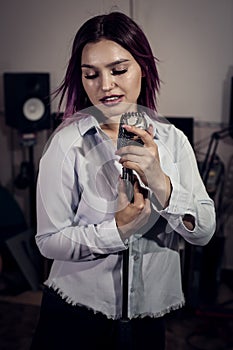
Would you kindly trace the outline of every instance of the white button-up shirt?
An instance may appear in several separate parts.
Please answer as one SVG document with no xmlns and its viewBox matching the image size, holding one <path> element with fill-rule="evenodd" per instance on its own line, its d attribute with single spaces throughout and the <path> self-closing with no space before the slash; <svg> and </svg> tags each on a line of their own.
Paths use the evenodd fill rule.
<svg viewBox="0 0 233 350">
<path fill-rule="evenodd" d="M 129 242 L 123 242 L 119 234 L 114 217 L 117 203 L 117 186 L 121 168 L 114 144 L 102 130 L 94 117 L 77 115 L 74 120 L 56 131 L 50 141 L 47 148 L 40 161 L 37 188 L 37 228 L 36 241 L 42 255 L 54 260 L 46 285 L 55 289 L 66 301 L 75 305 L 83 305 L 97 312 L 101 312 L 109 318 L 117 318 L 121 316 L 122 308 L 122 251 L 129 248 L 129 284 L 128 313 L 130 318 L 148 315 L 154 317 L 158 317 L 183 305 L 184 301 L 181 282 L 179 243 L 180 236 L 192 244 L 203 245 L 209 241 L 215 230 L 215 213 L 213 201 L 209 197 L 200 177 L 194 153 L 185 135 L 172 125 L 149 119 L 155 130 L 154 140 L 158 146 L 161 165 L 163 170 L 171 179 L 172 189 L 169 206 L 163 210 L 157 209 L 155 196 L 150 192 L 152 212 L 146 231 L 140 230 L 130 237 Z M 195 219 L 195 228 L 190 232 L 184 225 L 182 219 L 185 214 L 191 214 Z"/>
</svg>

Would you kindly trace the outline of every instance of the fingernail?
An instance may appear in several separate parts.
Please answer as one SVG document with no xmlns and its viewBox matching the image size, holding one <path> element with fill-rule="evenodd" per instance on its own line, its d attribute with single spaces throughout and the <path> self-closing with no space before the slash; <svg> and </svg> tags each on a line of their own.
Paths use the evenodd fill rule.
<svg viewBox="0 0 233 350">
<path fill-rule="evenodd" d="M 130 129 L 132 128 L 132 126 L 125 124 L 121 127 L 125 128 Z"/>
</svg>

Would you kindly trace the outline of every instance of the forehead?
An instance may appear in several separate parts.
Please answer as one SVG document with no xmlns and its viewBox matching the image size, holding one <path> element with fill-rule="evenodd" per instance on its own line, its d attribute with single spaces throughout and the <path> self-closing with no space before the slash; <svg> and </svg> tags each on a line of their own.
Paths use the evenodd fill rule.
<svg viewBox="0 0 233 350">
<path fill-rule="evenodd" d="M 134 59 L 130 52 L 123 48 L 122 46 L 115 42 L 110 40 L 109 40 L 104 39 L 100 41 L 95 43 L 89 43 L 85 45 L 83 49 L 82 54 L 81 64 L 90 64 L 94 66 L 101 65 L 106 65 L 112 62 L 117 61 L 122 59 L 133 60 L 134 62 Z"/>
</svg>

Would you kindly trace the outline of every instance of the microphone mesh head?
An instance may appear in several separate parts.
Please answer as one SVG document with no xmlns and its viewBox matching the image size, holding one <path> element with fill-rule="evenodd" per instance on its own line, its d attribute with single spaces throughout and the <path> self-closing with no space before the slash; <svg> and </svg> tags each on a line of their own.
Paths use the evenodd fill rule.
<svg viewBox="0 0 233 350">
<path fill-rule="evenodd" d="M 128 131 L 121 126 L 125 125 L 128 125 L 137 127 L 146 130 L 147 128 L 147 124 L 145 116 L 146 115 L 142 112 L 130 112 L 122 114 L 120 121 L 117 146 L 118 149 L 125 146 L 132 144 L 140 146 L 144 145 L 143 144 L 142 140 L 134 134 Z"/>
</svg>

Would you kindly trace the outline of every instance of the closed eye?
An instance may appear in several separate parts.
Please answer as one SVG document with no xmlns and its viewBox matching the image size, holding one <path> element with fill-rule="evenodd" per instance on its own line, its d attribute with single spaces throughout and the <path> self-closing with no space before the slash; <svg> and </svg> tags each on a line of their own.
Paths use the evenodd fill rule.
<svg viewBox="0 0 233 350">
<path fill-rule="evenodd" d="M 87 79 L 94 79 L 98 77 L 98 74 L 96 73 L 94 74 L 87 74 L 83 76 Z"/>
<path fill-rule="evenodd" d="M 112 75 L 115 76 L 124 74 L 129 70 L 125 69 L 120 69 L 122 70 L 117 69 L 113 69 L 111 72 Z M 87 74 L 83 76 L 87 79 L 94 79 L 98 77 L 100 75 L 97 73 L 93 74 Z"/>
<path fill-rule="evenodd" d="M 125 69 L 117 70 L 119 69 L 113 69 L 111 73 L 113 75 L 121 75 L 127 72 L 129 70 Z"/>
</svg>

